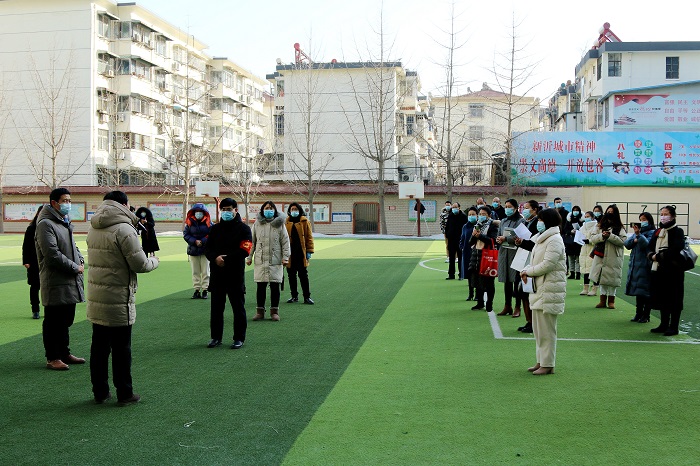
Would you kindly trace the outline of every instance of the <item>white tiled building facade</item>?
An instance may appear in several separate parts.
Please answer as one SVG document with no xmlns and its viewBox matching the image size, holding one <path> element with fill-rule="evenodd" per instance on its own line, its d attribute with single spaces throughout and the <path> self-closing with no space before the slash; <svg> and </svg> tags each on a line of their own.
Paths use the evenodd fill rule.
<svg viewBox="0 0 700 466">
<path fill-rule="evenodd" d="M 225 58 L 212 58 L 204 52 L 208 46 L 135 3 L 114 3 L 108 0 L 5 0 L 0 3 L 0 41 L 4 50 L 0 55 L 2 109 L 14 115 L 3 130 L 0 156 L 5 158 L 3 183 L 7 186 L 26 186 L 46 184 L 105 185 L 179 184 L 201 178 L 231 180 L 254 168 L 256 156 L 263 153 L 265 127 L 270 119 L 264 113 L 264 96 L 269 84 Z M 52 123 L 57 129 L 46 144 L 47 129 Z M 50 100 L 56 100 L 55 110 L 48 110 Z"/>
</svg>

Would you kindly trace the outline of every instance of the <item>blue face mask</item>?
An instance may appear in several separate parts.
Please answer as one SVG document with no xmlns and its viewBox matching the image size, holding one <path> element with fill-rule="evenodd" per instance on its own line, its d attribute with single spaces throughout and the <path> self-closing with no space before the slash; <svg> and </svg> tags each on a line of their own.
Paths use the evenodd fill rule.
<svg viewBox="0 0 700 466">
<path fill-rule="evenodd" d="M 642 228 L 647 227 L 649 226 L 649 222 L 647 221 L 643 221 L 642 220 L 641 225 Z"/>
<path fill-rule="evenodd" d="M 232 220 L 234 216 L 233 212 L 229 211 L 224 211 L 221 213 L 221 217 L 222 221 L 230 221 Z"/>
<path fill-rule="evenodd" d="M 478 218 L 479 222 L 483 222 L 482 223 L 486 221 L 487 220 L 487 216 L 483 215 L 479 215 Z"/>
<path fill-rule="evenodd" d="M 457 214 L 458 214 L 460 210 L 457 208 L 453 208 L 452 207 L 451 212 L 456 215 Z"/>
<path fill-rule="evenodd" d="M 194 215 L 197 220 L 199 220 L 203 219 L 204 215 L 204 213 L 202 212 L 195 212 L 195 214 Z"/>
<path fill-rule="evenodd" d="M 530 210 L 528 209 L 524 209 L 522 213 L 523 217 L 526 219 L 530 218 L 531 216 L 532 215 Z"/>
<path fill-rule="evenodd" d="M 477 216 L 475 215 L 469 215 L 468 217 L 468 221 L 471 223 L 476 223 L 477 219 Z"/>
<path fill-rule="evenodd" d="M 562 207 L 562 203 L 558 202 L 560 203 L 555 203 L 555 208 L 560 208 Z"/>
<path fill-rule="evenodd" d="M 484 204 L 478 204 L 477 207 L 479 209 L 483 208 L 484 206 Z"/>
<path fill-rule="evenodd" d="M 537 224 L 537 231 L 541 233 L 545 231 L 546 229 L 544 222 L 540 221 L 538 221 Z"/>
<path fill-rule="evenodd" d="M 492 207 L 497 208 L 499 207 L 499 203 L 495 202 L 493 202 L 492 205 Z"/>
<path fill-rule="evenodd" d="M 270 219 L 274 217 L 274 210 L 265 209 L 263 212 L 264 216 L 266 219 Z"/>
<path fill-rule="evenodd" d="M 573 217 L 578 217 L 580 214 L 580 212 L 578 211 L 573 211 L 572 214 Z"/>
<path fill-rule="evenodd" d="M 505 208 L 505 212 L 506 216 L 510 216 L 514 214 L 515 210 L 514 208 Z"/>
<path fill-rule="evenodd" d="M 592 218 L 588 217 L 586 217 L 583 219 L 584 223 L 591 222 L 592 220 Z"/>
<path fill-rule="evenodd" d="M 60 204 L 60 213 L 64 216 L 66 216 L 70 214 L 71 210 L 71 203 L 64 203 Z"/>
<path fill-rule="evenodd" d="M 602 212 L 595 211 L 594 213 L 593 213 L 596 218 L 600 218 L 602 216 Z"/>
<path fill-rule="evenodd" d="M 293 217 L 298 217 L 299 215 L 299 211 L 297 210 L 293 211 L 290 211 L 290 215 Z"/>
</svg>

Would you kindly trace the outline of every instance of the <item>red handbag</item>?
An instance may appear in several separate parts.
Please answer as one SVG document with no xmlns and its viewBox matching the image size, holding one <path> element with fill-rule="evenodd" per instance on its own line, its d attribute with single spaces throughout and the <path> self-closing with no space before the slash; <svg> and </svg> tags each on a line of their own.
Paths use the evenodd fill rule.
<svg viewBox="0 0 700 466">
<path fill-rule="evenodd" d="M 494 249 L 483 249 L 481 252 L 481 258 L 479 272 L 480 276 L 494 277 L 498 277 L 498 250 Z"/>
</svg>

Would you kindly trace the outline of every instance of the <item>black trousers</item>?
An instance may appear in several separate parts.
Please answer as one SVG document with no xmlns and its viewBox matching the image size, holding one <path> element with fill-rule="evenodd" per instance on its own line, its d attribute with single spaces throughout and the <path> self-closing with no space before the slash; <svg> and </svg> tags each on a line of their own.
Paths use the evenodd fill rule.
<svg viewBox="0 0 700 466">
<path fill-rule="evenodd" d="M 474 277 L 476 285 L 476 293 L 477 303 L 482 304 L 484 303 L 484 292 L 487 296 L 486 307 L 489 311 L 493 309 L 493 301 L 495 294 L 495 277 L 489 277 L 481 275 L 477 272 L 474 272 Z"/>
<path fill-rule="evenodd" d="M 117 392 L 117 399 L 121 401 L 130 398 L 133 394 L 131 371 L 132 358 L 131 353 L 131 344 L 132 326 L 108 327 L 93 323 L 93 328 L 90 358 L 90 370 L 93 392 L 96 399 L 105 398 L 109 392 L 109 376 L 108 371 L 110 352 L 112 357 L 112 368 L 113 382 Z"/>
<path fill-rule="evenodd" d="M 256 295 L 257 307 L 263 308 L 265 307 L 267 286 L 269 285 L 271 292 L 271 301 L 270 303 L 271 307 L 279 307 L 280 297 L 280 283 L 274 282 L 257 282 L 257 290 Z"/>
<path fill-rule="evenodd" d="M 508 281 L 504 282 L 504 287 L 505 301 L 506 305 L 511 306 L 513 297 L 515 297 L 515 306 L 520 308 L 521 304 L 521 298 L 522 296 L 519 287 L 520 279 L 518 275 L 517 282 L 512 282 Z"/>
<path fill-rule="evenodd" d="M 211 291 L 211 300 L 210 323 L 211 339 L 223 340 L 224 320 L 224 313 L 226 305 L 226 298 L 228 297 L 233 313 L 233 341 L 245 341 L 247 326 L 247 321 L 245 307 L 245 295 L 243 287 L 229 287 L 231 288 L 221 289 L 216 288 Z"/>
<path fill-rule="evenodd" d="M 297 277 L 297 273 L 300 282 L 304 299 L 310 298 L 310 292 L 308 274 L 307 268 L 302 266 L 300 267 L 293 266 L 287 269 L 287 275 L 288 273 L 290 291 L 293 298 L 298 298 Z"/>
<path fill-rule="evenodd" d="M 459 267 L 459 262 L 461 254 L 458 243 L 448 242 L 448 256 L 449 262 L 448 273 L 448 277 L 453 278 L 455 277 L 455 263 L 457 260 L 458 268 L 457 267 L 458 274 L 458 278 L 462 278 L 461 271 L 461 267 Z"/>
<path fill-rule="evenodd" d="M 40 312 L 40 299 L 39 295 L 40 291 L 40 284 L 31 284 L 30 287 L 30 301 L 32 312 Z"/>
<path fill-rule="evenodd" d="M 42 326 L 43 334 L 43 341 L 47 360 L 65 359 L 70 355 L 69 340 L 69 329 L 74 321 L 76 304 L 66 304 L 68 305 L 48 306 L 44 306 L 44 318 Z"/>
</svg>

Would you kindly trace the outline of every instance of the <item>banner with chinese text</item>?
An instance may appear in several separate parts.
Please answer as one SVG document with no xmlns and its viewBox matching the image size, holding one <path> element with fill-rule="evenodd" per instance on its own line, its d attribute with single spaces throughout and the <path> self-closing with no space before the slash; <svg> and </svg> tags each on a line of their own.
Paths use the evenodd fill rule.
<svg viewBox="0 0 700 466">
<path fill-rule="evenodd" d="M 514 182 L 519 185 L 544 186 L 608 186 L 613 185 L 636 186 L 664 186 L 695 187 L 700 186 L 700 132 L 628 132 L 536 132 L 519 134 L 514 140 L 512 163 Z"/>
<path fill-rule="evenodd" d="M 645 130 L 657 128 L 678 129 L 688 129 L 692 127 L 700 128 L 700 96 L 693 94 L 614 94 L 613 121 L 616 130 Z"/>
</svg>

